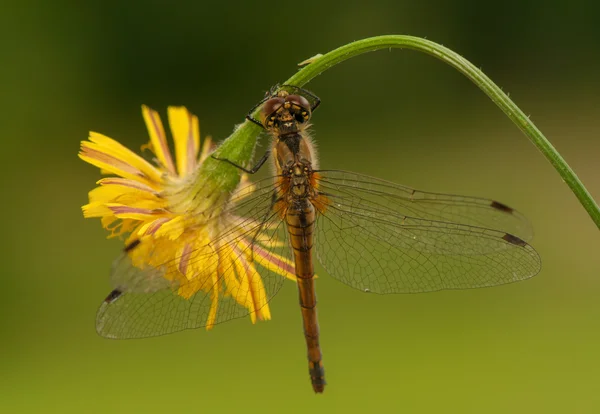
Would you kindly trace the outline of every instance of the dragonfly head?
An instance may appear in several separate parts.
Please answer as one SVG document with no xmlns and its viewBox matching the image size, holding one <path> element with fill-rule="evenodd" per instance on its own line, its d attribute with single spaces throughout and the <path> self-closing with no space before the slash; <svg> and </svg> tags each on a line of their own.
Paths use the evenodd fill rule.
<svg viewBox="0 0 600 414">
<path fill-rule="evenodd" d="M 311 114 L 311 106 L 307 99 L 302 96 L 289 93 L 285 91 L 279 91 L 276 95 L 267 100 L 264 104 L 261 113 L 261 122 L 266 129 L 277 135 L 282 135 L 297 132 L 309 121 Z"/>
</svg>

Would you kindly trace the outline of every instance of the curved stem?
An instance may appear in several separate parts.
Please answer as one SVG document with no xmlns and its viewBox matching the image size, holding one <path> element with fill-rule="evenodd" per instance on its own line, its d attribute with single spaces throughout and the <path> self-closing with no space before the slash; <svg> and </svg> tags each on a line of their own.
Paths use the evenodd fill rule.
<svg viewBox="0 0 600 414">
<path fill-rule="evenodd" d="M 353 42 L 343 46 L 315 59 L 309 64 L 286 81 L 286 84 L 302 86 L 326 70 L 348 59 L 361 54 L 382 49 L 401 48 L 416 50 L 433 56 L 445 62 L 463 74 L 479 87 L 517 126 L 533 143 L 549 161 L 577 197 L 596 225 L 600 228 L 600 209 L 590 194 L 575 173 L 552 145 L 541 132 L 506 94 L 480 70 L 461 56 L 449 49 L 432 41 L 416 37 L 401 35 L 389 35 L 369 38 Z M 218 151 L 222 156 L 225 152 L 236 159 L 247 160 L 244 156 L 251 153 L 260 128 L 249 122 L 242 124 L 224 143 Z"/>
</svg>

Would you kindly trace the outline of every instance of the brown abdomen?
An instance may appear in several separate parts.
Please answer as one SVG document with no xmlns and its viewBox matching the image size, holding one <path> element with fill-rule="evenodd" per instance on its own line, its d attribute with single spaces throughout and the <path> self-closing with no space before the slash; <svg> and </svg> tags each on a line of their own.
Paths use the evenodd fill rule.
<svg viewBox="0 0 600 414">
<path fill-rule="evenodd" d="M 292 247 L 294 252 L 295 264 L 300 303 L 303 320 L 304 333 L 308 350 L 309 372 L 313 388 L 316 393 L 322 393 L 325 385 L 323 362 L 319 341 L 319 331 L 316 307 L 317 303 L 314 282 L 314 268 L 312 258 L 313 235 L 315 216 L 315 210 L 312 204 L 307 200 L 303 200 L 297 205 L 290 206 L 286 214 L 286 221 L 291 240 Z"/>
</svg>

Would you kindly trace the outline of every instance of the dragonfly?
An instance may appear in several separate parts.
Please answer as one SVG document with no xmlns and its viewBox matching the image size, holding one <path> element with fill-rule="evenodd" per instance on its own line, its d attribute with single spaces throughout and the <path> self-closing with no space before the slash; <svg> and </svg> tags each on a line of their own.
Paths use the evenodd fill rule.
<svg viewBox="0 0 600 414">
<path fill-rule="evenodd" d="M 216 262 L 222 253 L 234 251 L 237 259 L 220 266 L 219 275 L 238 272 L 243 263 L 256 263 L 268 302 L 279 292 L 286 279 L 260 259 L 268 258 L 296 276 L 312 389 L 321 394 L 326 386 L 317 314 L 314 261 L 315 256 L 329 276 L 359 291 L 376 294 L 415 293 L 443 290 L 489 287 L 525 280 L 537 274 L 541 267 L 540 256 L 528 242 L 532 236 L 531 224 L 521 213 L 503 203 L 491 199 L 422 191 L 354 172 L 321 169 L 317 163 L 317 155 L 309 131 L 311 117 L 322 101 L 310 91 L 292 85 L 277 85 L 247 114 L 247 119 L 264 129 L 271 137 L 271 146 L 251 169 L 227 159 L 220 159 L 249 174 L 254 174 L 271 158 L 274 170 L 274 175 L 250 183 L 206 218 L 219 221 L 219 231 L 206 248 L 188 254 L 192 263 Z M 222 276 L 210 282 L 212 288 L 202 290 L 187 298 L 177 294 L 182 282 L 169 276 L 171 267 L 141 268 L 134 266 L 127 254 L 133 249 L 146 248 L 151 255 L 153 246 L 144 246 L 138 241 L 129 245 L 113 265 L 112 278 L 114 289 L 101 305 L 97 317 L 97 332 L 109 338 L 132 338 L 154 336 L 205 326 L 211 307 L 210 293 L 213 288 L 221 290 Z M 220 296 L 215 324 L 246 316 L 252 312 L 231 297 L 239 293 Z M 260 107 L 260 119 L 254 118 L 253 112 Z M 243 294 L 252 294 L 247 287 Z"/>
</svg>

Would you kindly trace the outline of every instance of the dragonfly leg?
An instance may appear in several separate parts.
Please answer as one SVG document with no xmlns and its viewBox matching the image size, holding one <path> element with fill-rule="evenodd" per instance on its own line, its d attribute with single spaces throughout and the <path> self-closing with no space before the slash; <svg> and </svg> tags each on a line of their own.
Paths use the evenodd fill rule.
<svg viewBox="0 0 600 414">
<path fill-rule="evenodd" d="M 246 116 L 246 119 L 250 121 L 264 129 L 265 129 L 264 125 L 258 119 L 254 118 L 253 114 L 258 107 L 260 106 L 269 99 L 271 98 L 271 92 L 267 92 L 266 96 L 259 102 L 250 109 Z"/>
<path fill-rule="evenodd" d="M 257 163 L 255 166 L 250 169 L 247 169 L 235 163 L 228 159 L 223 158 L 219 158 L 213 155 L 211 157 L 217 160 L 226 162 L 243 171 L 249 174 L 253 174 L 257 172 L 267 160 L 270 154 L 270 150 L 269 150 L 265 152 L 265 153 Z"/>
</svg>

